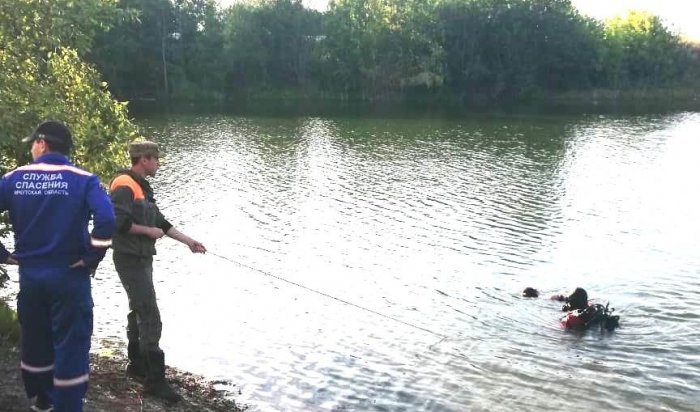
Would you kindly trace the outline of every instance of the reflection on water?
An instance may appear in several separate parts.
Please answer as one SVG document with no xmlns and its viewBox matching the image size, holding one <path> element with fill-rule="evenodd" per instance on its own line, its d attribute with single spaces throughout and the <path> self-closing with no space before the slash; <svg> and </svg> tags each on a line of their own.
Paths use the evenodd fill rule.
<svg viewBox="0 0 700 412">
<path fill-rule="evenodd" d="M 161 241 L 154 274 L 164 322 L 163 344 L 170 364 L 214 378 L 233 381 L 236 400 L 260 411 L 312 411 L 316 410 L 393 411 L 534 410 L 558 408 L 697 411 L 700 358 L 697 351 L 700 332 L 700 254 L 696 242 L 700 227 L 697 190 L 700 114 L 681 114 L 669 116 L 607 117 L 494 117 L 457 120 L 411 119 L 181 117 L 144 121 L 147 132 L 166 146 L 167 159 L 154 185 L 165 215 L 179 228 L 204 242 L 211 251 L 246 266 L 212 256 L 194 256 L 171 240 Z M 584 285 L 591 297 L 613 303 L 623 327 L 612 334 L 572 334 L 559 329 L 557 303 L 519 298 L 519 290 L 532 285 L 553 293 Z M 105 264 L 95 288 L 97 337 L 122 339 L 127 303 L 111 264 Z M 261 275 L 261 270 L 447 336 L 439 337 Z"/>
</svg>

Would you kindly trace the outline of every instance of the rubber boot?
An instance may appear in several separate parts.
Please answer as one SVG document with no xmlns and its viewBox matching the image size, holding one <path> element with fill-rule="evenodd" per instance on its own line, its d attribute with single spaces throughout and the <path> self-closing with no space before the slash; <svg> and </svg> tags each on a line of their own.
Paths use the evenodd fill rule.
<svg viewBox="0 0 700 412">
<path fill-rule="evenodd" d="M 145 393 L 162 399 L 169 402 L 176 402 L 181 400 L 182 398 L 168 383 L 165 378 L 165 372 L 164 353 L 161 351 L 147 351 L 145 355 L 147 370 L 146 380 L 144 384 Z"/>
<path fill-rule="evenodd" d="M 139 342 L 130 340 L 127 347 L 127 352 L 129 361 L 126 368 L 126 374 L 130 377 L 134 379 L 139 381 L 143 381 L 146 377 L 146 363 L 144 357 L 139 348 Z"/>
<path fill-rule="evenodd" d="M 127 314 L 127 336 L 128 342 L 127 351 L 129 362 L 126 368 L 126 375 L 142 383 L 146 377 L 146 362 L 144 356 L 140 350 L 139 345 L 139 337 L 138 316 L 136 312 L 132 310 Z"/>
</svg>

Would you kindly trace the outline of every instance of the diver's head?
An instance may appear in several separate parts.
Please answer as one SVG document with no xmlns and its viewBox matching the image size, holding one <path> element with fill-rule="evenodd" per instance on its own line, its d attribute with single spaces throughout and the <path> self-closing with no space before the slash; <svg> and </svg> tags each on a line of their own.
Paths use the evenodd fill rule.
<svg viewBox="0 0 700 412">
<path fill-rule="evenodd" d="M 567 297 L 566 301 L 570 310 L 581 309 L 585 309 L 588 305 L 588 299 L 587 292 L 582 288 L 578 287 Z"/>
<path fill-rule="evenodd" d="M 531 287 L 527 287 L 523 290 L 522 295 L 523 297 L 534 298 L 538 297 L 539 296 L 539 292 L 535 289 Z"/>
</svg>

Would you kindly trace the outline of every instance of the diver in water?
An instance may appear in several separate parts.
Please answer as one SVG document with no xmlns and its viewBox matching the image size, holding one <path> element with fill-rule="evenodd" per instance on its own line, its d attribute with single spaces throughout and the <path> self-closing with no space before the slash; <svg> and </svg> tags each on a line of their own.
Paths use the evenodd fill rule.
<svg viewBox="0 0 700 412">
<path fill-rule="evenodd" d="M 607 305 L 603 305 L 589 302 L 587 292 L 582 288 L 578 287 L 569 295 L 554 295 L 549 298 L 558 301 L 565 302 L 561 310 L 568 313 L 561 320 L 563 326 L 568 329 L 579 330 L 585 330 L 594 325 L 599 325 L 610 332 L 619 326 L 619 316 L 612 316 L 613 309 L 609 309 Z M 534 298 L 539 297 L 539 291 L 531 287 L 526 287 L 522 293 L 522 297 Z"/>
<path fill-rule="evenodd" d="M 549 299 L 565 302 L 562 308 L 562 311 L 584 310 L 589 307 L 588 297 L 587 293 L 584 288 L 577 287 L 571 294 L 567 296 L 561 295 L 554 295 Z"/>
<path fill-rule="evenodd" d="M 571 294 L 567 296 L 559 294 L 551 296 L 549 299 L 564 302 L 566 303 L 562 308 L 563 311 L 567 311 L 579 309 L 585 309 L 588 305 L 588 297 L 585 289 L 578 287 Z M 539 297 L 540 293 L 536 288 L 528 287 L 523 290 L 522 295 L 524 297 L 531 298 L 535 298 Z"/>
</svg>

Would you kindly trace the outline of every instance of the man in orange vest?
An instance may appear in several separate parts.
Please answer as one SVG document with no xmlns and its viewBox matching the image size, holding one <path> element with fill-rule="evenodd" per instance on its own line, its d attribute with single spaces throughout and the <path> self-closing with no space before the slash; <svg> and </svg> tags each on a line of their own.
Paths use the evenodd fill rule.
<svg viewBox="0 0 700 412">
<path fill-rule="evenodd" d="M 119 173 L 112 182 L 110 188 L 116 219 L 116 228 L 112 243 L 114 264 L 129 299 L 129 309 L 127 330 L 129 363 L 126 370 L 129 375 L 138 379 L 145 379 L 144 385 L 146 393 L 171 401 L 178 401 L 182 397 L 166 382 L 164 353 L 159 346 L 162 325 L 152 278 L 153 266 L 153 257 L 156 253 L 155 242 L 166 235 L 188 246 L 193 253 L 205 253 L 206 249 L 201 243 L 180 232 L 169 223 L 158 208 L 150 185 L 146 177 L 154 177 L 159 167 L 159 147 L 153 142 L 144 141 L 132 143 L 129 147 L 132 167 Z"/>
</svg>

